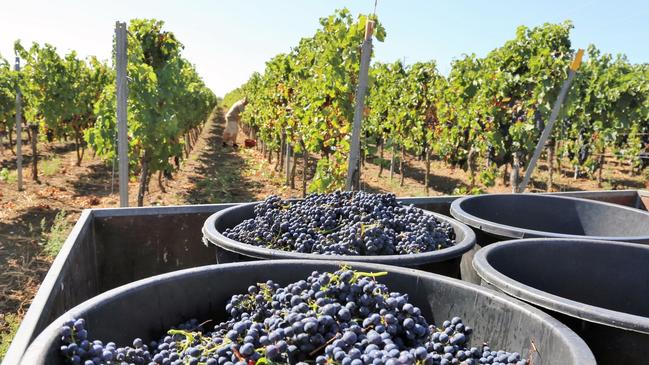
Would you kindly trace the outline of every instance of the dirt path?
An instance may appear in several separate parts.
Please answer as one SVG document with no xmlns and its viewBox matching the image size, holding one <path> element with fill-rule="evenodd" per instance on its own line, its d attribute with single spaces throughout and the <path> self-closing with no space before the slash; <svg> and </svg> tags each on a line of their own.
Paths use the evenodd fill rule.
<svg viewBox="0 0 649 365">
<path fill-rule="evenodd" d="M 254 200 L 264 197 L 273 191 L 276 183 L 269 179 L 257 173 L 266 166 L 260 165 L 255 151 L 241 148 L 223 147 L 221 136 L 224 124 L 223 113 L 217 115 L 216 119 L 207 123 L 204 127 L 200 136 L 189 157 L 181 163 L 181 167 L 172 180 L 165 183 L 166 193 L 162 192 L 154 181 L 150 184 L 149 193 L 145 201 L 145 205 L 199 204 L 229 202 L 241 202 Z M 240 135 L 239 141 L 243 144 L 244 137 Z"/>
</svg>

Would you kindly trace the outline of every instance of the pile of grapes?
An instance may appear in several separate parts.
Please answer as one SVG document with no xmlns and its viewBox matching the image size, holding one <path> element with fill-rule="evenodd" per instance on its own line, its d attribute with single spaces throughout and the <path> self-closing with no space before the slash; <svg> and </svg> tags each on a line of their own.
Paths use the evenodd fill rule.
<svg viewBox="0 0 649 365">
<path fill-rule="evenodd" d="M 393 194 L 375 194 L 363 192 L 346 192 L 339 191 L 331 194 L 312 194 L 297 202 L 290 202 L 271 195 L 255 207 L 255 217 L 244 221 L 236 226 L 225 230 L 224 235 L 229 238 L 247 244 L 294 252 L 330 255 L 386 255 L 422 253 L 446 248 L 454 245 L 455 234 L 452 227 L 449 223 L 437 220 L 434 216 L 414 207 L 401 205 Z"/>
<path fill-rule="evenodd" d="M 61 331 L 63 344 L 60 351 L 68 364 L 97 365 L 101 364 L 172 365 L 247 365 L 280 364 L 305 365 L 309 364 L 366 365 L 440 365 L 449 364 L 476 365 L 480 364 L 525 365 L 530 364 L 517 353 L 491 350 L 486 344 L 479 347 L 469 347 L 469 340 L 472 330 L 457 317 L 444 321 L 440 327 L 429 325 L 418 307 L 410 303 L 407 295 L 391 291 L 375 279 L 388 273 L 360 273 L 344 267 L 333 273 L 313 272 L 309 277 L 283 287 L 271 281 L 250 286 L 246 293 L 232 296 L 225 308 L 229 319 L 207 330 L 195 319 L 169 331 L 166 336 L 147 345 L 140 339 L 135 339 L 132 346 L 119 347 L 113 342 L 90 341 L 83 319 L 67 322 Z"/>
</svg>

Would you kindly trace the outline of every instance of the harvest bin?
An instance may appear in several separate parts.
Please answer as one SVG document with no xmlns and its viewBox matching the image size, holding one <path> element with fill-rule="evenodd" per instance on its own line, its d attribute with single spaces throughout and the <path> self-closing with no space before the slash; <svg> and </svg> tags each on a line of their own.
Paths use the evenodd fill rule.
<svg viewBox="0 0 649 365">
<path fill-rule="evenodd" d="M 450 211 L 452 216 L 475 229 L 477 241 L 475 247 L 463 257 L 461 265 L 462 279 L 474 283 L 479 283 L 480 279 L 471 266 L 474 255 L 479 249 L 497 241 L 513 239 L 543 237 L 566 238 L 580 238 L 645 243 L 649 243 L 649 212 L 620 205 L 565 196 L 530 194 L 490 194 L 464 197 L 453 202 Z"/>
<path fill-rule="evenodd" d="M 205 221 L 210 215 L 235 204 L 212 204 L 204 205 L 132 208 L 107 208 L 84 210 L 42 283 L 18 330 L 1 365 L 16 365 L 33 339 L 51 322 L 69 309 L 90 298 L 121 285 L 144 278 L 172 271 L 214 263 L 214 248 L 205 246 L 201 243 L 202 235 L 201 229 Z M 649 192 L 632 190 L 622 191 L 606 191 L 558 193 L 606 201 L 646 209 L 645 204 L 649 205 Z M 432 197 L 400 199 L 404 203 L 447 215 L 451 203 L 457 196 Z"/>
<path fill-rule="evenodd" d="M 494 244 L 478 252 L 473 262 L 484 286 L 492 287 L 541 308 L 570 327 L 587 342 L 600 365 L 644 365 L 648 364 L 649 342 L 649 246 L 618 242 L 578 239 L 531 239 L 506 241 Z"/>
<path fill-rule="evenodd" d="M 426 211 L 426 214 L 433 214 L 437 220 L 449 223 L 455 232 L 455 246 L 435 251 L 415 254 L 399 255 L 349 256 L 300 253 L 255 246 L 230 239 L 222 234 L 227 228 L 231 228 L 246 220 L 254 217 L 254 208 L 258 203 L 250 203 L 229 208 L 216 213 L 207 219 L 203 228 L 203 233 L 207 244 L 212 243 L 216 248 L 216 263 L 224 263 L 246 261 L 257 259 L 277 259 L 324 260 L 328 261 L 337 260 L 345 260 L 393 265 L 403 267 L 409 267 L 457 278 L 460 278 L 460 260 L 463 254 L 471 249 L 475 243 L 475 235 L 469 227 L 449 217 L 439 214 Z"/>
<path fill-rule="evenodd" d="M 130 344 L 133 338 L 140 337 L 146 342 L 160 338 L 171 326 L 193 317 L 201 321 L 213 319 L 217 322 L 224 320 L 226 302 L 232 295 L 245 292 L 248 286 L 270 279 L 284 285 L 307 277 L 313 270 L 335 271 L 343 262 L 274 260 L 206 266 L 153 277 L 125 285 L 87 301 L 64 314 L 44 330 L 29 348 L 20 364 L 27 365 L 53 365 L 64 364 L 60 355 L 60 326 L 67 320 L 81 317 L 86 319 L 90 337 L 120 344 Z M 490 290 L 456 280 L 415 270 L 375 264 L 348 263 L 355 269 L 366 272 L 387 271 L 388 275 L 378 278 L 392 290 L 410 294 L 411 301 L 422 309 L 422 313 L 429 321 L 439 323 L 458 314 L 473 329 L 472 345 L 480 345 L 486 341 L 494 348 L 516 351 L 525 357 L 530 356 L 534 365 L 595 365 L 595 359 L 586 344 L 570 329 L 541 311 Z M 539 352 L 530 351 L 532 340 Z"/>
</svg>

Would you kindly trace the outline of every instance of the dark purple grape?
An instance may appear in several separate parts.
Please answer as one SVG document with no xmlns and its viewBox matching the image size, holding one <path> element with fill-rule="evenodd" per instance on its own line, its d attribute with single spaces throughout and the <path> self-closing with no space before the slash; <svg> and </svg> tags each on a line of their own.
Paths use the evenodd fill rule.
<svg viewBox="0 0 649 365">
<path fill-rule="evenodd" d="M 253 245 L 296 252 L 329 255 L 383 255 L 410 254 L 433 251 L 449 247 L 455 244 L 455 234 L 449 223 L 439 221 L 433 216 L 411 206 L 402 206 L 393 194 L 377 194 L 362 192 L 346 192 L 338 191 L 330 194 L 312 194 L 297 202 L 285 201 L 276 196 L 272 196 L 255 206 L 255 217 L 247 220 L 232 228 L 226 229 L 224 235 L 234 240 Z"/>
<path fill-rule="evenodd" d="M 487 346 L 468 348 L 471 330 L 458 316 L 443 322 L 441 330 L 429 324 L 422 315 L 421 310 L 410 302 L 407 295 L 390 291 L 385 285 L 366 274 L 358 275 L 346 267 L 334 273 L 314 272 L 305 279 L 283 286 L 270 281 L 249 287 L 244 293 L 232 296 L 225 307 L 230 316 L 210 329 L 203 329 L 196 319 L 181 323 L 157 341 L 151 341 L 148 346 L 140 337 L 133 340 L 132 346 L 118 347 L 114 342 L 80 340 L 78 334 L 87 331 L 83 319 L 66 322 L 62 327 L 60 352 L 67 364 L 81 365 L 118 364 L 155 365 L 246 365 L 255 363 L 263 358 L 275 364 L 338 364 L 343 365 L 386 364 L 457 364 L 466 365 L 489 364 L 524 365 L 529 364 L 520 354 L 503 351 L 493 351 Z"/>
</svg>

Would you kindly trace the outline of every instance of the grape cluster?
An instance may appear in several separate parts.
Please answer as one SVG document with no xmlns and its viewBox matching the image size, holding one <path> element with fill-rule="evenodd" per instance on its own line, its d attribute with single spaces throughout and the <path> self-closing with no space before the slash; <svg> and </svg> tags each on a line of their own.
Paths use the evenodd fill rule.
<svg viewBox="0 0 649 365">
<path fill-rule="evenodd" d="M 176 364 L 185 364 L 181 361 L 177 362 L 181 357 L 176 350 L 176 345 L 171 336 L 167 336 L 158 342 L 154 341 L 148 345 L 141 339 L 136 337 L 131 346 L 119 347 L 113 342 L 104 343 L 99 340 L 90 341 L 84 318 L 69 320 L 61 328 L 61 339 L 63 344 L 60 348 L 60 352 L 66 360 L 66 364 L 81 365 L 117 364 L 124 365 L 139 364 L 143 365 Z M 180 331 L 195 331 L 201 329 L 197 320 L 193 319 L 176 327 Z M 176 328 L 169 331 L 176 331 Z"/>
<path fill-rule="evenodd" d="M 204 325 L 193 320 L 169 331 L 165 337 L 146 345 L 140 338 L 133 341 L 133 346 L 117 347 L 113 342 L 89 341 L 83 319 L 66 322 L 61 331 L 63 345 L 60 349 L 68 364 L 97 365 L 101 364 L 140 365 L 244 365 L 279 364 L 304 365 L 308 364 L 369 365 L 440 365 L 451 364 L 472 365 L 485 364 L 508 365 L 529 365 L 519 354 L 502 351 L 493 351 L 486 345 L 469 348 L 469 339 L 472 331 L 458 316 L 446 321 L 439 328 L 428 324 L 420 309 L 409 302 L 408 295 L 390 291 L 375 279 L 388 273 L 361 273 L 344 267 L 333 273 L 313 272 L 308 278 L 283 286 L 271 281 L 250 286 L 246 293 L 233 296 L 226 304 L 227 320 L 217 324 L 208 331 L 204 331 Z"/>
<path fill-rule="evenodd" d="M 449 247 L 455 244 L 455 232 L 449 223 L 437 220 L 434 216 L 414 207 L 401 205 L 393 194 L 375 194 L 363 192 L 346 192 L 338 191 L 331 194 L 311 194 L 302 200 L 294 202 L 287 201 L 275 196 L 270 196 L 255 206 L 255 217 L 242 222 L 236 226 L 225 230 L 224 235 L 229 238 L 247 244 L 288 251 L 329 255 L 381 255 L 412 254 L 433 251 Z"/>
</svg>

